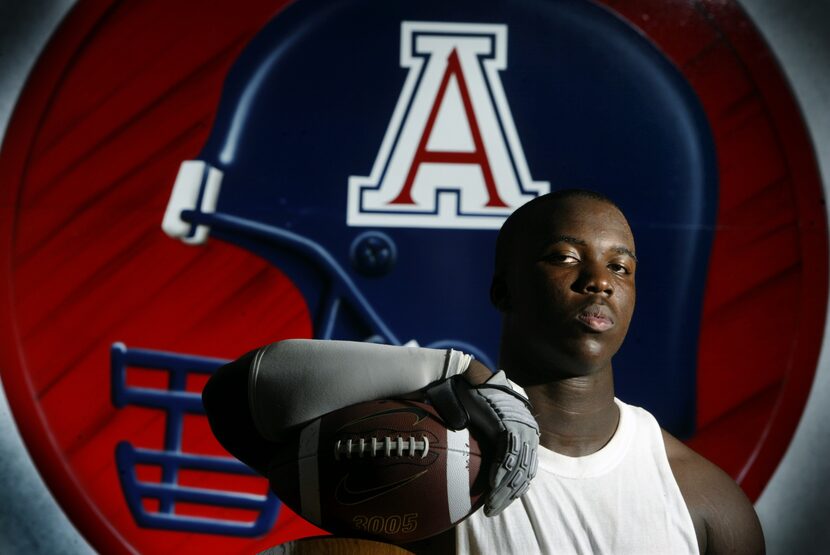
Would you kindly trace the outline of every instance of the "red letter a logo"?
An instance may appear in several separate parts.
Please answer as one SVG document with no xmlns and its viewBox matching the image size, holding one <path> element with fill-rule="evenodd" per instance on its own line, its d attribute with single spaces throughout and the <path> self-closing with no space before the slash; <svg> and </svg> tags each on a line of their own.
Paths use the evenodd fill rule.
<svg viewBox="0 0 830 555">
<path fill-rule="evenodd" d="M 527 201 L 550 190 L 549 182 L 532 180 L 499 74 L 507 68 L 507 25 L 412 21 L 403 21 L 401 27 L 401 67 L 409 69 L 369 176 L 351 175 L 348 182 L 347 221 L 349 226 L 466 229 L 498 229 L 509 214 Z"/>
<path fill-rule="evenodd" d="M 420 165 L 425 163 L 464 164 L 478 165 L 481 169 L 487 191 L 488 199 L 486 207 L 506 207 L 506 203 L 500 197 L 496 187 L 466 83 L 458 57 L 457 51 L 453 49 L 448 59 L 447 67 L 440 85 L 439 89 L 402 190 L 390 204 L 414 204 L 411 195 L 411 189 Z M 427 147 L 439 110 L 443 103 L 450 80 L 455 78 L 474 145 L 473 152 L 437 151 L 428 150 Z"/>
</svg>

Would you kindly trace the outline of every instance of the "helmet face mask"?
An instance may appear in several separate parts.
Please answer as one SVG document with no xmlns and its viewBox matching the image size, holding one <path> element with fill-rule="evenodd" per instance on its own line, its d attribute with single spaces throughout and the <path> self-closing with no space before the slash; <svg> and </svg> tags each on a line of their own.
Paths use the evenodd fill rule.
<svg viewBox="0 0 830 555">
<path fill-rule="evenodd" d="M 111 349 L 112 403 L 118 409 L 129 405 L 163 411 L 165 422 L 163 449 L 136 448 L 130 441 L 120 441 L 116 448 L 116 464 L 127 504 L 137 524 L 146 528 L 239 536 L 258 536 L 268 532 L 275 522 L 280 506 L 279 501 L 270 490 L 257 494 L 225 488 L 221 491 L 209 488 L 181 485 L 180 476 L 183 471 L 212 474 L 255 476 L 255 472 L 242 462 L 230 457 L 198 455 L 183 450 L 184 419 L 188 415 L 205 415 L 199 392 L 188 391 L 188 379 L 194 375 L 208 376 L 227 361 L 213 358 L 184 355 L 141 349 L 130 349 L 118 342 Z M 238 520 L 182 514 L 177 510 L 177 504 L 187 503 L 247 510 L 257 515 L 253 520 Z M 153 369 L 166 374 L 167 388 L 161 389 L 129 385 L 127 376 L 130 368 Z M 137 470 L 141 466 L 160 468 L 160 478 L 151 482 L 142 480 Z M 155 501 L 155 507 L 149 510 L 147 501 Z"/>
</svg>

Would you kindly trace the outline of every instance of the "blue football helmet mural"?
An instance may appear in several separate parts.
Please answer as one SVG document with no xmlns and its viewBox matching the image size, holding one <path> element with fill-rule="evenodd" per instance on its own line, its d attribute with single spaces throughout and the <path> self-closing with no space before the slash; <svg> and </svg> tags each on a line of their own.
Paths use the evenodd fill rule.
<svg viewBox="0 0 830 555">
<path fill-rule="evenodd" d="M 631 221 L 638 247 L 640 301 L 630 337 L 617 362 L 621 390 L 655 410 L 681 436 L 692 432 L 696 336 L 717 199 L 713 146 L 705 116 L 687 82 L 650 42 L 606 9 L 585 2 L 465 3 L 417 2 L 378 5 L 359 1 L 332 4 L 310 0 L 294 4 L 269 23 L 247 47 L 228 75 L 211 136 L 197 159 L 183 163 L 164 219 L 167 234 L 198 246 L 210 238 L 230 242 L 267 260 L 286 273 L 302 292 L 314 321 L 314 337 L 466 348 L 492 367 L 497 361 L 499 314 L 488 303 L 496 231 L 501 222 L 517 205 L 551 189 L 582 187 L 601 191 L 617 201 Z M 652 383 L 663 399 L 656 407 L 648 392 L 626 391 L 627 382 Z M 402 177 L 416 172 L 421 184 L 390 177 L 403 158 Z M 470 179 L 463 167 L 481 175 L 491 168 L 495 179 Z M 405 188 L 421 198 L 401 207 Z M 465 196 L 477 199 L 478 212 L 465 205 Z M 361 186 L 364 194 L 356 209 L 352 198 Z M 661 368 L 661 375 L 639 376 L 650 368 Z M 485 151 L 489 169 L 474 157 Z M 499 148 L 507 151 L 502 169 Z M 422 206 L 421 219 L 409 217 Z"/>
<path fill-rule="evenodd" d="M 672 433 L 687 437 L 694 431 L 697 336 L 717 201 L 714 149 L 705 116 L 691 87 L 655 46 L 616 15 L 593 3 L 571 0 L 556 2 L 395 2 L 301 0 L 282 11 L 248 45 L 228 75 L 209 140 L 196 159 L 183 161 L 162 224 L 167 235 L 198 248 L 207 241 L 225 241 L 263 258 L 286 274 L 302 293 L 312 317 L 314 337 L 457 348 L 471 353 L 494 369 L 498 360 L 499 314 L 488 302 L 497 228 L 513 209 L 546 191 L 577 187 L 597 190 L 613 198 L 628 216 L 637 241 L 639 302 L 626 344 L 615 361 L 618 394 L 630 402 L 648 407 Z M 203 369 L 204 358 L 141 351 L 158 363 Z M 124 445 L 120 454 L 126 467 L 135 462 L 135 451 Z M 126 348 L 115 358 L 127 360 L 136 354 Z"/>
</svg>

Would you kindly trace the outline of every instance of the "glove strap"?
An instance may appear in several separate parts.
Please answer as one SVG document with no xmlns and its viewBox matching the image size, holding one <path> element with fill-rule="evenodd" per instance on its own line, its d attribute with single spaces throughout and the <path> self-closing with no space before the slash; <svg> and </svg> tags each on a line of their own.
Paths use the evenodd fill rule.
<svg viewBox="0 0 830 555">
<path fill-rule="evenodd" d="M 456 380 L 462 388 L 467 383 L 462 376 L 455 376 L 454 377 L 441 381 L 430 387 L 426 391 L 427 396 L 442 418 L 447 426 L 451 429 L 458 430 L 465 428 L 469 425 L 470 419 L 468 412 L 462 403 L 456 391 Z"/>
<path fill-rule="evenodd" d="M 528 398 L 517 391 L 513 389 L 503 370 L 497 372 L 483 384 L 473 387 L 473 389 L 497 389 L 509 394 L 521 401 L 531 412 L 533 408 Z"/>
</svg>

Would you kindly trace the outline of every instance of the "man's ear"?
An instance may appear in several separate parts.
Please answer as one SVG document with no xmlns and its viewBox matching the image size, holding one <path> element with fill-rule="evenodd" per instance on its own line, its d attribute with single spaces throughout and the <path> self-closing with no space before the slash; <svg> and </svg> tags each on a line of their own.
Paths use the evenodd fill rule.
<svg viewBox="0 0 830 555">
<path fill-rule="evenodd" d="M 505 312 L 510 308 L 509 293 L 506 281 L 503 276 L 495 275 L 491 283 L 490 292 L 490 299 L 493 306 L 501 312 Z"/>
</svg>

